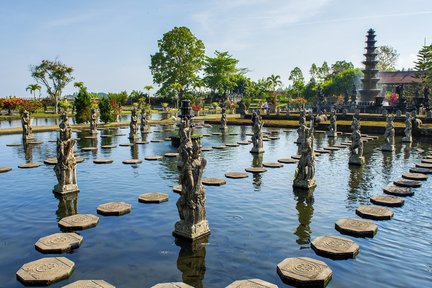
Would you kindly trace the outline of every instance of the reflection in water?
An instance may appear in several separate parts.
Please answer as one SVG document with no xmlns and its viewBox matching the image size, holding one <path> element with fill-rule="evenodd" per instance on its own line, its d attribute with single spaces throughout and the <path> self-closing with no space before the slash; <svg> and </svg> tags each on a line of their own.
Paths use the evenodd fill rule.
<svg viewBox="0 0 432 288">
<path fill-rule="evenodd" d="M 335 140 L 336 137 L 327 137 L 328 141 L 328 145 L 331 146 L 335 145 L 336 141 L 336 138 Z"/>
<path fill-rule="evenodd" d="M 263 153 L 253 153 L 253 156 L 252 167 L 262 167 L 263 157 Z M 259 190 L 262 182 L 262 177 L 261 173 L 253 173 L 253 184 L 256 189 Z"/>
<path fill-rule="evenodd" d="M 25 151 L 25 157 L 26 163 L 32 163 L 33 161 L 33 146 L 25 141 L 23 141 L 24 153 Z"/>
<path fill-rule="evenodd" d="M 131 158 L 132 159 L 137 159 L 139 158 L 138 145 L 134 144 L 135 145 L 130 146 Z"/>
<path fill-rule="evenodd" d="M 200 238 L 193 241 L 189 241 L 184 239 L 178 238 L 175 239 L 175 244 L 180 247 L 181 247 L 177 261 L 177 269 L 182 272 L 182 278 L 183 282 L 192 286 L 196 288 L 203 288 L 203 281 L 206 269 L 205 265 L 206 249 L 206 244 L 207 246 L 209 236 L 204 237 Z"/>
<path fill-rule="evenodd" d="M 294 198 L 297 202 L 296 205 L 296 209 L 298 213 L 298 220 L 299 224 L 294 234 L 298 237 L 296 241 L 300 246 L 300 249 L 309 248 L 310 241 L 310 237 L 312 232 L 310 226 L 314 211 L 313 206 L 314 201 L 313 194 L 314 188 L 309 190 L 295 189 L 294 187 Z"/>
<path fill-rule="evenodd" d="M 364 187 L 364 184 L 372 180 L 369 174 L 364 174 L 364 169 L 365 165 L 358 166 L 356 165 L 350 165 L 349 168 L 350 173 L 349 178 L 349 189 L 347 195 L 347 201 L 350 206 L 360 204 L 365 204 L 369 203 L 369 199 L 371 195 L 369 193 L 369 189 L 366 187 Z"/>
<path fill-rule="evenodd" d="M 65 217 L 77 214 L 78 213 L 77 209 L 78 199 L 78 192 L 74 192 L 76 193 L 59 194 L 55 194 L 55 196 L 59 201 L 58 207 L 56 213 L 57 217 L 57 221 L 58 221 Z"/>
<path fill-rule="evenodd" d="M 314 147 L 318 148 L 322 148 L 323 147 L 324 135 L 326 134 L 322 133 L 314 133 L 314 138 L 315 142 Z"/>
<path fill-rule="evenodd" d="M 412 151 L 412 142 L 408 142 L 410 143 L 403 143 L 405 144 L 403 148 L 404 153 L 403 156 L 404 154 L 404 159 L 407 160 L 408 160 L 410 156 L 410 152 Z"/>
</svg>

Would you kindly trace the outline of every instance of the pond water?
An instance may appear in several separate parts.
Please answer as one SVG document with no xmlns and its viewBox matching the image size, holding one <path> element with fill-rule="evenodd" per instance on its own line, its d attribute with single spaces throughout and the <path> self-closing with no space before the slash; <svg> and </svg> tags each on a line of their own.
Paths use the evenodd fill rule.
<svg viewBox="0 0 432 288">
<path fill-rule="evenodd" d="M 380 229 L 373 239 L 348 237 L 360 245 L 360 252 L 354 260 L 332 260 L 315 255 L 309 244 L 316 237 L 326 235 L 340 235 L 333 227 L 340 218 L 355 217 L 356 206 L 369 204 L 369 196 L 382 194 L 382 188 L 399 177 L 423 157 L 417 147 L 429 152 L 431 144 L 426 142 L 405 145 L 396 137 L 396 152 L 384 153 L 379 150 L 382 139 L 365 143 L 366 166 L 351 168 L 348 164 L 349 148 L 316 157 L 316 188 L 311 195 L 291 188 L 296 165 L 286 165 L 279 169 L 270 169 L 261 175 L 250 175 L 245 179 L 226 179 L 227 184 L 219 187 L 206 187 L 207 199 L 207 215 L 211 231 L 211 236 L 193 244 L 177 240 L 171 234 L 178 217 L 176 202 L 179 196 L 170 190 L 179 181 L 175 158 L 165 158 L 160 161 L 145 161 L 139 165 L 123 165 L 122 160 L 150 155 L 161 155 L 175 150 L 169 142 L 117 148 L 95 152 L 83 152 L 80 148 L 85 146 L 127 143 L 128 129 L 99 131 L 99 134 L 127 134 L 111 138 L 85 139 L 83 132 L 73 134 L 82 139 L 77 142 L 77 153 L 87 160 L 76 167 L 80 194 L 57 199 L 51 191 L 57 181 L 52 166 L 44 166 L 34 169 L 18 169 L 16 166 L 29 160 L 41 162 L 48 157 L 55 157 L 55 143 L 47 141 L 56 139 L 56 132 L 34 134 L 43 144 L 30 147 L 6 147 L 5 144 L 20 142 L 20 135 L 0 136 L 0 166 L 14 167 L 11 172 L 0 174 L 0 209 L 2 216 L 0 223 L 0 287 L 22 287 L 14 275 L 23 264 L 46 256 L 35 250 L 34 243 L 41 237 L 60 231 L 56 223 L 60 218 L 75 212 L 96 214 L 96 206 L 111 201 L 123 201 L 133 204 L 132 213 L 118 217 L 101 217 L 97 227 L 79 232 L 85 238 L 81 247 L 64 256 L 75 262 L 75 270 L 69 279 L 50 286 L 59 287 L 80 279 L 103 279 L 118 287 L 150 287 L 156 283 L 183 281 L 197 287 L 223 287 L 238 279 L 259 278 L 285 287 L 276 272 L 276 265 L 287 257 L 311 257 L 326 262 L 333 271 L 333 278 L 328 287 L 430 287 L 432 279 L 432 213 L 431 180 L 425 181 L 413 197 L 406 198 L 404 207 L 392 209 L 396 214 L 391 221 L 374 221 Z M 286 132 L 279 128 L 279 140 L 265 142 L 265 152 L 261 160 L 249 153 L 251 145 L 203 152 L 208 162 L 204 173 L 205 177 L 223 177 L 226 172 L 239 171 L 262 162 L 272 162 L 296 154 L 297 148 L 293 143 L 297 137 L 296 131 Z M 249 139 L 250 127 L 230 126 L 225 136 L 203 137 L 203 146 L 212 146 Z M 143 204 L 136 201 L 139 195 L 147 192 L 161 192 L 169 194 L 169 201 L 161 204 Z M 315 148 L 328 146 L 330 140 L 323 134 L 316 133 Z M 93 164 L 92 159 L 103 157 L 114 158 L 114 164 L 102 165 Z M 174 132 L 152 132 L 147 140 L 165 138 Z M 219 127 L 203 128 L 202 133 L 220 132 Z M 349 137 L 344 135 L 337 138 L 337 143 L 347 141 Z M 165 128 L 151 126 L 152 130 Z"/>
<path fill-rule="evenodd" d="M 60 123 L 60 119 L 55 117 L 37 118 L 33 118 L 32 116 L 32 126 L 50 126 L 57 125 Z M 13 128 L 21 127 L 21 119 L 10 119 L 6 120 L 0 120 L 0 129 Z M 125 122 L 130 121 L 130 114 L 123 114 L 119 116 L 120 122 Z M 151 119 L 156 120 L 160 120 L 161 118 L 161 114 L 159 113 L 152 113 L 151 115 Z M 70 124 L 75 124 L 75 120 L 72 116 L 70 119 Z"/>
</svg>

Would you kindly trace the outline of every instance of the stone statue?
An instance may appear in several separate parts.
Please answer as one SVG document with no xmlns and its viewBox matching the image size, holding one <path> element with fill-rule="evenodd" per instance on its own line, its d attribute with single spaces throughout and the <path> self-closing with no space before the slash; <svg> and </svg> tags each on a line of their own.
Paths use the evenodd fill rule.
<svg viewBox="0 0 432 288">
<path fill-rule="evenodd" d="M 261 116 L 257 114 L 258 113 L 254 111 L 252 115 L 252 120 L 253 124 L 252 131 L 253 132 L 252 141 L 253 146 L 250 152 L 251 153 L 262 153 L 264 152 L 263 145 L 263 137 L 262 130 L 263 124 Z"/>
<path fill-rule="evenodd" d="M 97 114 L 96 109 L 92 108 L 91 110 L 90 127 L 90 133 L 95 134 L 97 134 Z"/>
<path fill-rule="evenodd" d="M 148 129 L 148 125 L 147 127 L 148 121 L 150 116 L 147 110 L 143 107 L 140 114 L 141 116 L 140 128 L 141 132 L 147 131 Z"/>
<path fill-rule="evenodd" d="M 79 191 L 77 184 L 76 173 L 76 162 L 74 154 L 74 146 L 76 141 L 72 139 L 71 129 L 68 120 L 66 113 L 61 114 L 61 122 L 59 125 L 60 130 L 59 134 L 59 138 L 57 140 L 57 163 L 54 168 L 54 170 L 58 180 L 58 184 L 54 188 L 54 193 L 64 194 Z"/>
<path fill-rule="evenodd" d="M 315 161 L 315 156 L 313 148 L 313 121 L 311 121 L 311 127 L 309 128 L 305 126 L 304 131 L 304 140 L 301 146 L 301 157 L 297 165 L 296 174 L 294 179 L 293 186 L 298 188 L 309 189 L 316 186 L 315 179 L 314 181 L 315 167 L 314 163 Z"/>
<path fill-rule="evenodd" d="M 221 125 L 220 129 L 222 130 L 226 130 L 228 128 L 227 125 L 226 109 L 224 105 L 222 106 L 221 115 Z"/>
<path fill-rule="evenodd" d="M 191 129 L 188 118 L 182 118 L 180 126 L 180 141 L 179 154 L 183 162 L 180 168 L 180 177 L 182 188 L 181 195 L 176 204 L 179 214 L 180 219 L 175 225 L 175 229 L 173 235 L 193 240 L 208 235 L 210 231 L 206 217 L 206 197 L 204 188 L 202 184 L 202 175 L 207 161 L 201 157 L 201 147 L 199 138 L 192 138 L 190 134 L 192 129 Z"/>
<path fill-rule="evenodd" d="M 136 140 L 139 136 L 138 135 L 138 120 L 137 111 L 136 107 L 134 107 L 131 112 L 130 128 L 129 139 L 132 141 Z"/>
<path fill-rule="evenodd" d="M 337 137 L 337 129 L 336 116 L 336 112 L 334 109 L 331 113 L 330 119 L 330 123 L 327 134 L 328 137 Z"/>
<path fill-rule="evenodd" d="M 22 119 L 23 139 L 24 141 L 28 140 L 33 139 L 31 121 L 31 119 L 27 110 L 24 110 L 23 114 L 22 115 Z"/>
<path fill-rule="evenodd" d="M 239 113 L 241 118 L 245 118 L 245 116 L 247 112 L 247 108 L 245 103 L 242 99 L 239 103 Z"/>
<path fill-rule="evenodd" d="M 402 142 L 412 143 L 412 122 L 411 113 L 407 112 L 406 111 L 405 130 L 404 128 L 405 137 L 402 138 Z"/>
<path fill-rule="evenodd" d="M 351 139 L 352 142 L 350 147 L 350 151 L 349 164 L 357 165 L 361 165 L 364 163 L 363 150 L 363 143 L 361 139 L 360 124 L 360 120 L 354 117 L 351 126 L 352 130 Z"/>
<path fill-rule="evenodd" d="M 305 127 L 306 119 L 306 113 L 304 107 L 303 108 L 300 113 L 299 122 L 299 128 L 297 129 L 298 137 L 296 141 L 297 145 L 300 146 L 301 146 L 304 141 L 304 137 L 305 133 L 304 133 L 306 126 Z"/>
<path fill-rule="evenodd" d="M 384 141 L 385 141 L 381 148 L 382 151 L 394 151 L 394 138 L 395 132 L 393 120 L 394 120 L 394 116 L 392 115 L 388 115 L 386 118 L 387 123 L 384 135 Z"/>
</svg>

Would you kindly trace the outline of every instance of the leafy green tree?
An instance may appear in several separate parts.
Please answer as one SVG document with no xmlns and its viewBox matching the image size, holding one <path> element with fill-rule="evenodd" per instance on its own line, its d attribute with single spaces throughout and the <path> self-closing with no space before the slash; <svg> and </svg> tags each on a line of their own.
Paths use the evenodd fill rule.
<svg viewBox="0 0 432 288">
<path fill-rule="evenodd" d="M 277 87 L 282 85 L 282 83 L 280 75 L 275 75 L 273 74 L 266 78 L 268 79 L 267 80 L 271 83 L 271 88 L 272 90 L 276 90 Z"/>
<path fill-rule="evenodd" d="M 342 72 L 346 70 L 354 68 L 354 66 L 351 62 L 347 62 L 343 60 L 341 61 L 336 61 L 331 67 L 331 77 L 335 77 L 337 74 Z"/>
<path fill-rule="evenodd" d="M 300 68 L 299 67 L 295 67 L 290 73 L 289 80 L 291 80 L 293 83 L 291 89 L 293 94 L 297 96 L 300 96 L 302 93 L 305 85 L 304 82 L 304 77 L 302 72 Z"/>
<path fill-rule="evenodd" d="M 114 111 L 110 100 L 108 97 L 101 97 L 99 104 L 100 120 L 104 122 L 105 123 L 113 122 L 115 119 L 114 115 Z"/>
<path fill-rule="evenodd" d="M 57 59 L 53 61 L 47 60 L 42 60 L 41 64 L 35 66 L 31 66 L 31 70 L 32 76 L 36 81 L 38 83 L 44 85 L 47 90 L 47 94 L 54 100 L 55 106 L 55 113 L 58 113 L 58 102 L 61 97 L 62 91 L 68 83 L 74 79 L 72 76 L 73 68 L 65 65 Z"/>
<path fill-rule="evenodd" d="M 317 73 L 318 72 L 317 78 L 318 82 L 322 82 L 327 80 L 330 76 L 331 74 L 330 67 L 329 67 L 327 62 L 325 60 L 320 68 L 319 66 Z"/>
<path fill-rule="evenodd" d="M 390 46 L 384 45 L 383 46 L 379 46 L 377 49 L 377 61 L 378 59 L 377 69 L 380 71 L 396 71 L 395 65 L 399 57 L 399 52 L 398 54 L 397 50 Z"/>
<path fill-rule="evenodd" d="M 90 121 L 91 116 L 92 96 L 87 90 L 87 87 L 84 86 L 83 82 L 77 82 L 73 85 L 80 90 L 74 100 L 74 105 L 76 113 L 75 117 L 77 123 L 82 123 Z"/>
<path fill-rule="evenodd" d="M 34 99 L 35 101 L 36 99 L 36 90 L 37 92 L 38 90 L 40 95 L 40 91 L 42 87 L 38 84 L 29 84 L 26 89 L 26 91 L 30 91 L 31 94 L 32 92 Z M 39 97 L 40 99 L 40 96 Z"/>
<path fill-rule="evenodd" d="M 310 70 L 309 68 L 309 73 L 311 77 L 309 78 L 314 79 L 314 83 L 319 77 L 319 68 L 314 62 L 311 66 Z"/>
<path fill-rule="evenodd" d="M 203 80 L 207 87 L 211 89 L 214 94 L 225 97 L 226 94 L 234 88 L 236 84 L 234 75 L 236 75 L 238 71 L 236 66 L 240 60 L 235 59 L 227 52 L 223 52 L 215 51 L 215 57 L 205 57 L 204 72 L 205 76 Z"/>
<path fill-rule="evenodd" d="M 147 91 L 148 99 L 148 103 L 151 107 L 151 103 L 150 90 L 154 89 L 155 88 L 151 85 L 147 85 L 143 87 L 145 88 L 144 89 Z"/>
<path fill-rule="evenodd" d="M 431 87 L 432 85 L 432 43 L 431 45 L 427 45 L 422 47 L 418 53 L 417 56 L 417 60 L 415 63 L 415 68 L 416 70 L 421 72 L 420 78 L 421 77 L 424 85 L 427 86 Z"/>
<path fill-rule="evenodd" d="M 361 77 L 362 73 L 360 69 L 356 68 L 350 68 L 336 74 L 336 76 L 326 81 L 322 85 L 323 90 L 327 96 L 334 95 L 338 96 L 343 95 L 347 91 L 351 91 L 352 86 L 356 79 Z"/>
<path fill-rule="evenodd" d="M 159 51 L 151 56 L 151 62 L 150 69 L 153 76 L 154 83 L 162 85 L 158 93 L 164 95 L 169 94 L 174 83 L 178 83 L 181 87 L 178 92 L 178 99 L 182 98 L 183 94 L 193 83 L 197 76 L 197 74 L 202 67 L 204 59 L 205 48 L 203 42 L 195 37 L 187 27 L 174 27 L 172 30 L 164 34 L 162 39 L 158 41 L 158 45 Z"/>
</svg>

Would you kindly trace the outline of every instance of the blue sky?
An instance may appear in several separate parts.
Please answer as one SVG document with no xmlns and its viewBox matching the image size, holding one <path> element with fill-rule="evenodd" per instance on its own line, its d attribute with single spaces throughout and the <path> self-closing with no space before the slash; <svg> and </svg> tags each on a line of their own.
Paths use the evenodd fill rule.
<svg viewBox="0 0 432 288">
<path fill-rule="evenodd" d="M 0 0 L 0 97 L 12 95 L 31 96 L 25 90 L 27 85 L 34 82 L 30 75 L 29 66 L 37 64 L 43 59 L 58 59 L 74 68 L 75 81 L 82 81 L 94 92 L 117 92 L 123 90 L 143 89 L 145 85 L 153 84 L 149 69 L 150 55 L 157 51 L 157 41 L 167 32 L 176 26 L 187 26 L 206 45 L 206 55 L 211 56 L 215 50 L 228 51 L 240 61 L 239 66 L 249 68 L 248 76 L 255 80 L 274 74 L 281 75 L 284 85 L 288 85 L 289 72 L 298 65 L 307 75 L 311 64 L 326 61 L 330 64 L 338 60 L 352 61 L 356 67 L 362 67 L 366 31 L 370 28 L 376 29 L 378 45 L 390 45 L 400 53 L 398 68 L 410 68 L 426 38 L 428 44 L 432 42 L 432 0 L 397 1 L 393 0 L 364 0 L 360 1 L 342 0 L 161 0 L 157 1 L 135 0 L 78 0 L 70 1 L 48 0 Z M 65 94 L 74 92 L 75 88 L 70 84 L 65 90 Z"/>
</svg>

